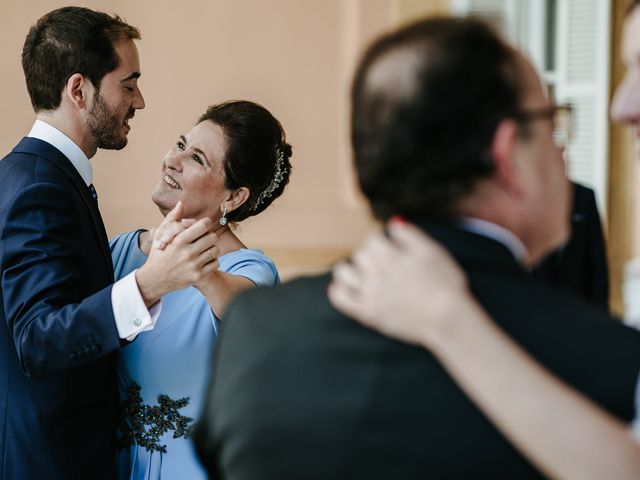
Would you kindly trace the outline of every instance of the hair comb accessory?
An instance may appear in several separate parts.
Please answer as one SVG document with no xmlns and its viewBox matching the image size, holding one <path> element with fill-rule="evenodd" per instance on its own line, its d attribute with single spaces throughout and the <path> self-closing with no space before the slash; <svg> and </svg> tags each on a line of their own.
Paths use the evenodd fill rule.
<svg viewBox="0 0 640 480">
<path fill-rule="evenodd" d="M 275 172 L 274 177 L 268 186 L 262 191 L 253 205 L 252 210 L 256 210 L 265 200 L 271 197 L 280 184 L 284 178 L 284 153 L 282 149 L 276 146 L 276 153 L 277 157 L 276 162 L 276 168 Z"/>
</svg>

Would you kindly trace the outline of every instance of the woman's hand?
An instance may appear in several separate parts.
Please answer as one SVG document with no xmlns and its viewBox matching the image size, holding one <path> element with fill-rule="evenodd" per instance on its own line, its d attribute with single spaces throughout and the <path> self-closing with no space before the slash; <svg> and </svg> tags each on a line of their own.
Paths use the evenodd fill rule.
<svg viewBox="0 0 640 480">
<path fill-rule="evenodd" d="M 352 256 L 352 261 L 339 263 L 333 270 L 333 279 L 328 292 L 330 301 L 338 310 L 383 334 L 402 341 L 431 348 L 438 335 L 446 333 L 461 303 L 473 301 L 467 287 L 466 278 L 460 268 L 443 248 L 416 227 L 393 220 L 388 226 L 389 239 L 381 233 L 372 235 Z"/>
<path fill-rule="evenodd" d="M 154 229 L 150 230 L 150 234 L 152 239 L 152 247 L 163 251 L 169 243 L 170 244 L 177 235 L 193 225 L 197 222 L 195 219 L 185 219 L 181 218 L 182 208 L 182 202 L 179 201 L 171 212 L 175 213 L 170 217 L 169 213 L 165 218 L 161 225 Z M 150 252 L 144 252 L 148 254 Z"/>
<path fill-rule="evenodd" d="M 165 218 L 161 225 L 155 228 L 140 233 L 139 240 L 139 247 L 146 256 L 149 256 L 151 249 L 155 248 L 163 251 L 170 242 L 180 233 L 196 223 L 196 219 L 188 219 L 178 218 L 173 220 Z M 181 207 L 181 202 L 178 202 L 174 210 Z"/>
<path fill-rule="evenodd" d="M 169 243 L 160 248 L 150 248 L 148 261 L 136 272 L 136 278 L 141 294 L 147 305 L 151 305 L 160 299 L 162 295 L 171 291 L 188 287 L 199 282 L 213 271 L 218 270 L 218 260 L 219 250 L 217 246 L 218 238 L 213 232 L 214 222 L 208 218 L 199 220 L 187 227 L 182 225 L 180 218 L 182 211 L 182 205 L 179 201 L 175 208 L 167 215 L 162 223 L 154 232 L 154 243 L 156 238 L 169 238 L 158 236 L 173 232 L 174 235 Z"/>
</svg>

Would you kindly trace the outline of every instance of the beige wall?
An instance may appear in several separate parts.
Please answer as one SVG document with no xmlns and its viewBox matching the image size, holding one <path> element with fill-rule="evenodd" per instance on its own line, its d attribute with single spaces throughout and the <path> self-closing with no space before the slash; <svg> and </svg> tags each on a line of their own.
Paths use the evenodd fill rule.
<svg viewBox="0 0 640 480">
<path fill-rule="evenodd" d="M 294 171 L 287 192 L 266 212 L 240 226 L 239 235 L 248 246 L 263 248 L 280 262 L 285 275 L 320 268 L 351 249 L 374 225 L 354 187 L 348 142 L 348 89 L 354 65 L 362 46 L 382 30 L 432 7 L 438 9 L 443 1 L 361 0 L 129 0 L 95 1 L 77 3 L 84 6 L 118 14 L 141 29 L 143 38 L 139 45 L 143 75 L 140 84 L 148 106 L 134 117 L 128 148 L 118 152 L 100 152 L 92 159 L 102 213 L 110 236 L 138 227 L 152 227 L 162 219 L 148 197 L 158 177 L 162 157 L 178 135 L 188 129 L 209 104 L 241 97 L 262 103 L 280 119 L 294 148 Z M 3 0 L 3 14 L 0 18 L 0 52 L 4 94 L 0 96 L 0 148 L 6 153 L 29 129 L 33 119 L 20 65 L 20 51 L 28 28 L 42 13 L 66 5 L 68 1 L 42 0 L 35 2 Z"/>
</svg>

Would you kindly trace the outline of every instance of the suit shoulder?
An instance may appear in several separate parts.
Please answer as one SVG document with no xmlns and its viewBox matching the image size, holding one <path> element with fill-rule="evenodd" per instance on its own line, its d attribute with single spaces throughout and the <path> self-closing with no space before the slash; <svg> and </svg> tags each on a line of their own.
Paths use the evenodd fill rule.
<svg viewBox="0 0 640 480">
<path fill-rule="evenodd" d="M 590 345 L 596 350 L 606 343 L 614 340 L 620 342 L 620 350 L 625 345 L 634 349 L 640 349 L 640 332 L 626 326 L 603 310 L 588 304 L 575 294 L 550 285 L 522 280 L 497 279 L 491 276 L 473 274 L 471 283 L 474 294 L 496 321 L 512 335 L 526 344 L 529 338 L 541 338 L 540 345 L 548 344 L 548 338 L 561 338 L 573 345 L 581 344 Z"/>
<path fill-rule="evenodd" d="M 312 298 L 317 302 L 319 293 L 326 292 L 331 276 L 329 273 L 320 275 L 296 278 L 278 285 L 268 286 L 253 288 L 242 293 L 233 300 L 228 311 L 261 309 L 268 306 L 272 309 L 278 305 L 291 305 L 292 302 L 297 304 Z"/>
<path fill-rule="evenodd" d="M 55 183 L 67 186 L 71 184 L 67 174 L 57 165 L 46 158 L 36 154 L 22 153 L 10 153 L 0 161 L 0 182 L 3 186 L 10 185 L 19 185 L 23 187 L 28 184 L 41 182 L 44 183 Z"/>
<path fill-rule="evenodd" d="M 231 303 L 223 316 L 222 337 L 228 329 L 242 336 L 242 332 L 252 332 L 250 336 L 254 336 L 260 331 L 266 336 L 280 335 L 276 332 L 286 332 L 293 326 L 299 327 L 303 324 L 308 325 L 321 318 L 332 318 L 339 314 L 333 309 L 326 296 L 327 287 L 331 276 L 327 274 L 322 276 L 298 278 L 279 285 L 253 288 L 237 296 Z"/>
<path fill-rule="evenodd" d="M 58 187 L 66 192 L 65 197 L 75 191 L 73 183 L 64 171 L 54 163 L 39 155 L 24 153 L 12 153 L 0 160 L 0 211 L 5 211 L 13 202 L 17 198 L 26 194 L 27 190 L 42 188 L 46 189 Z"/>
</svg>

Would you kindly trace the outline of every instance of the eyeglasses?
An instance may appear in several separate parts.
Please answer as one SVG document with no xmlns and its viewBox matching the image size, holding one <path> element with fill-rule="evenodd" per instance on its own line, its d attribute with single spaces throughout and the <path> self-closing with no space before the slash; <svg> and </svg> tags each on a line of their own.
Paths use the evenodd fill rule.
<svg viewBox="0 0 640 480">
<path fill-rule="evenodd" d="M 560 105 L 553 105 L 539 109 L 533 110 L 523 110 L 515 112 L 508 116 L 518 122 L 525 123 L 541 119 L 548 119 L 553 121 L 554 126 L 554 130 L 553 134 L 554 142 L 558 148 L 565 149 L 569 146 L 572 134 L 572 113 L 573 109 L 571 104 L 562 104 Z"/>
</svg>

